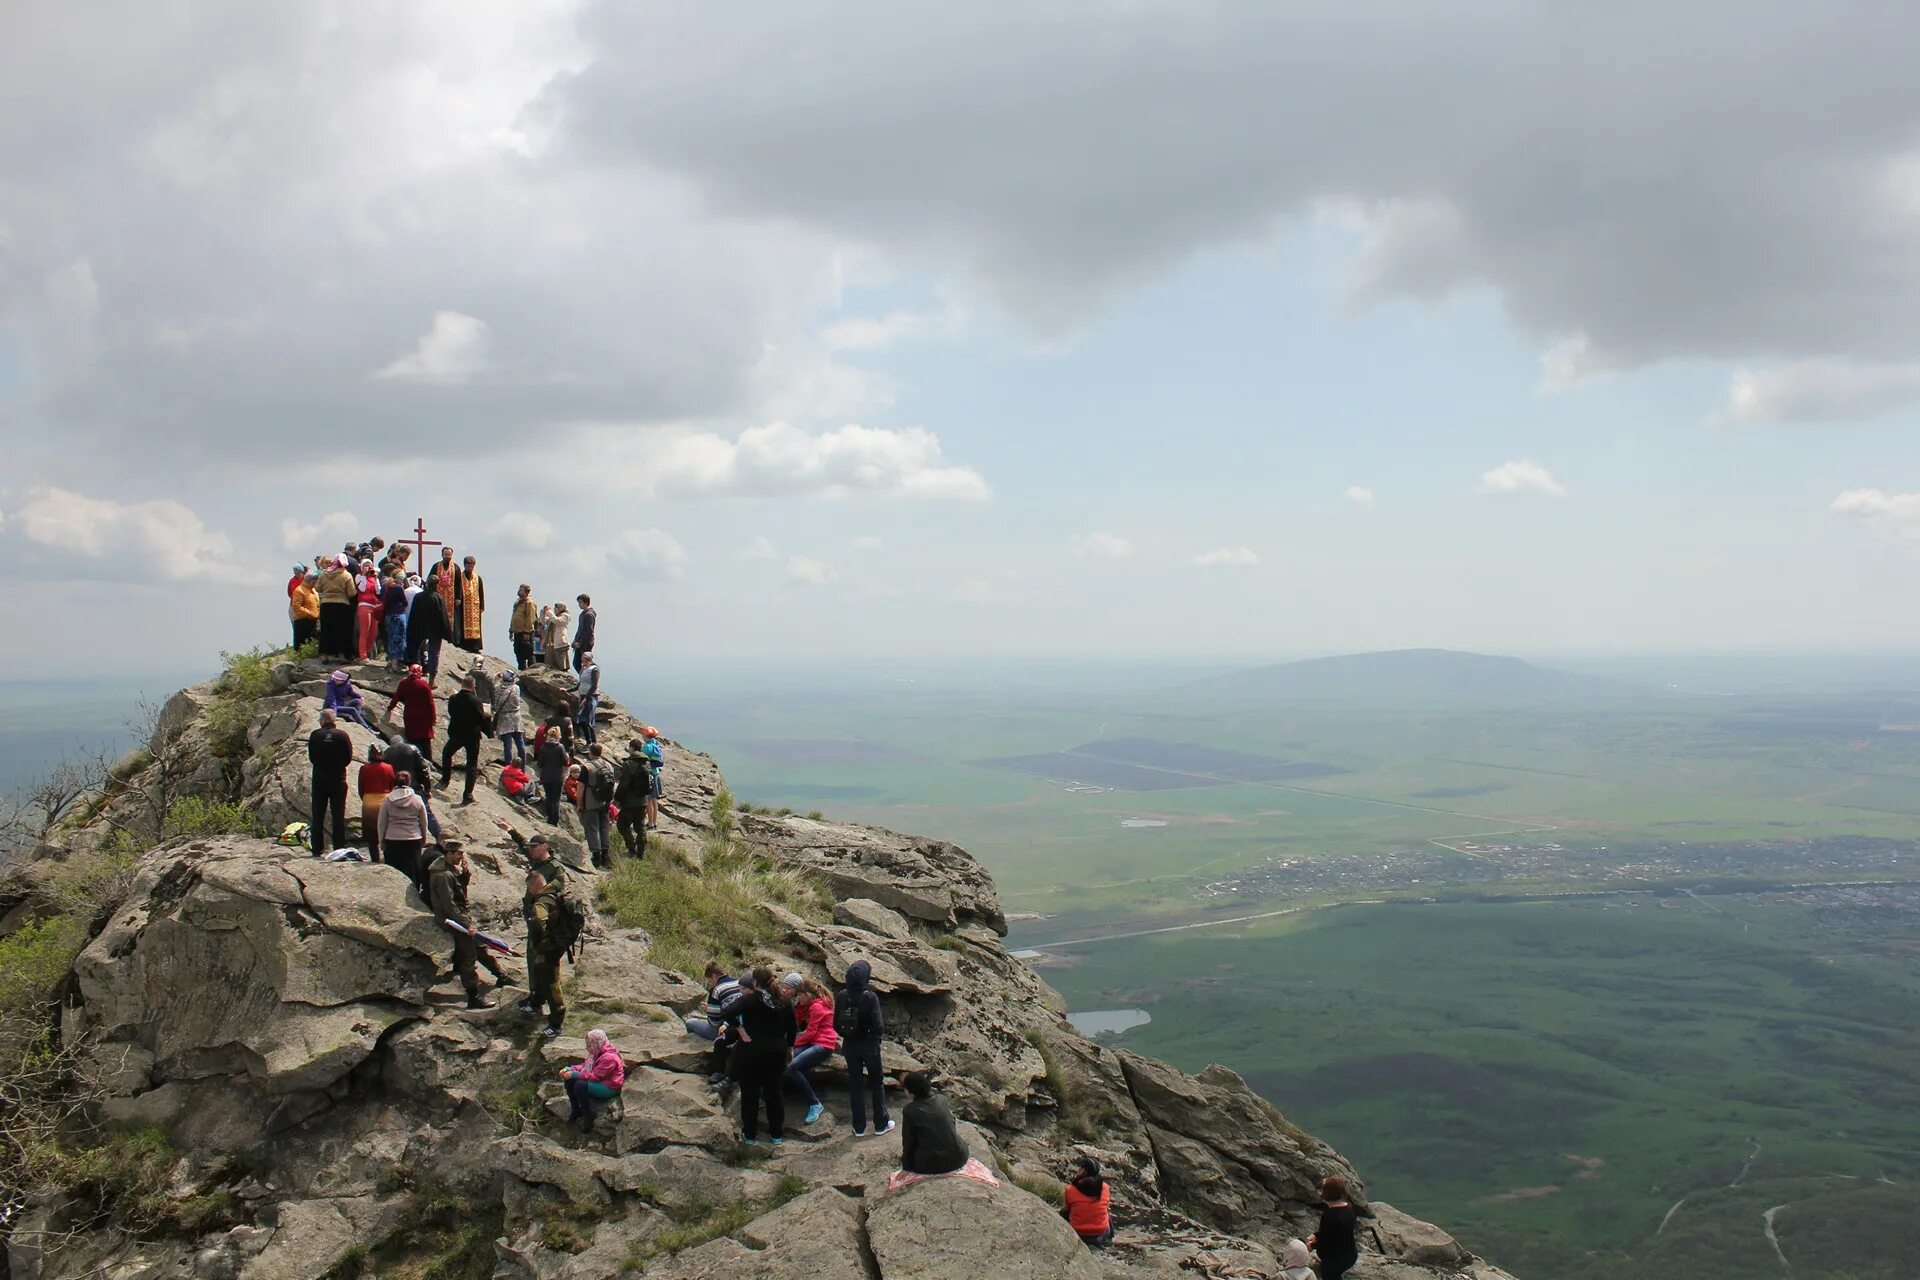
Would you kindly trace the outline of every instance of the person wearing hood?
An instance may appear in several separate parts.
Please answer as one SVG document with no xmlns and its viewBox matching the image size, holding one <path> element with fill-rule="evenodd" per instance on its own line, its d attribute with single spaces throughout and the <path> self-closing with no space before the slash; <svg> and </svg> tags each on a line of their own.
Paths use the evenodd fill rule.
<svg viewBox="0 0 1920 1280">
<path fill-rule="evenodd" d="M 871 965 L 862 959 L 849 965 L 843 989 L 834 997 L 834 1026 L 841 1039 L 841 1051 L 847 1065 L 854 1137 L 864 1136 L 867 1130 L 867 1102 L 871 1100 L 875 1135 L 889 1133 L 897 1126 L 887 1110 L 880 1044 L 886 1026 L 878 996 L 870 987 Z"/>
<path fill-rule="evenodd" d="M 1094 1157 L 1082 1157 L 1075 1165 L 1072 1176 L 1064 1188 L 1061 1215 L 1090 1248 L 1103 1249 L 1112 1241 L 1114 1234 L 1110 1211 L 1111 1191 L 1101 1175 L 1099 1162 Z"/>
<path fill-rule="evenodd" d="M 1281 1256 L 1283 1268 L 1276 1280 L 1319 1280 L 1313 1269 L 1310 1250 L 1304 1241 L 1296 1238 L 1288 1241 Z"/>
<path fill-rule="evenodd" d="M 449 616 L 440 593 L 432 589 L 422 589 L 414 595 L 408 614 L 407 631 L 410 659 L 414 664 L 422 666 L 429 676 L 437 675 L 442 644 L 450 635 Z"/>
<path fill-rule="evenodd" d="M 901 1118 L 902 1169 L 909 1173 L 932 1176 L 956 1172 L 966 1165 L 969 1155 L 965 1141 L 961 1138 L 946 1098 L 933 1092 L 931 1079 L 925 1071 L 913 1071 L 904 1076 L 903 1085 L 910 1098 Z"/>
<path fill-rule="evenodd" d="M 759 1110 L 764 1102 L 770 1141 L 775 1145 L 783 1145 L 785 1113 L 782 1084 L 798 1029 L 794 1008 L 768 968 L 755 968 L 753 990 L 744 990 L 721 1010 L 722 1020 L 738 1026 L 741 1048 L 735 1072 L 741 1086 L 740 1105 L 743 1143 L 757 1143 Z"/>
<path fill-rule="evenodd" d="M 323 697 L 323 708 L 332 711 L 338 720 L 355 723 L 364 728 L 372 728 L 365 715 L 362 695 L 352 683 L 349 673 L 343 669 L 336 669 L 329 678 Z"/>
<path fill-rule="evenodd" d="M 501 673 L 498 679 L 492 704 L 494 729 L 502 744 L 503 756 L 499 763 L 506 764 L 516 761 L 524 768 L 528 761 L 528 753 L 522 719 L 522 697 L 516 672 L 509 670 Z"/>
<path fill-rule="evenodd" d="M 560 1069 L 560 1073 L 570 1105 L 569 1122 L 578 1124 L 582 1132 L 591 1133 L 593 1126 L 593 1105 L 596 1100 L 605 1101 L 617 1096 L 623 1087 L 625 1067 L 623 1057 L 603 1029 L 595 1028 L 587 1033 L 585 1058 L 581 1063 Z"/>
<path fill-rule="evenodd" d="M 431 760 L 431 742 L 437 716 L 437 709 L 429 676 L 417 662 L 409 668 L 408 675 L 398 683 L 385 714 L 390 721 L 396 706 L 403 709 L 403 723 L 405 738 L 420 754 L 423 760 Z M 415 777 L 424 792 L 432 787 L 431 775 L 423 772 Z"/>
</svg>

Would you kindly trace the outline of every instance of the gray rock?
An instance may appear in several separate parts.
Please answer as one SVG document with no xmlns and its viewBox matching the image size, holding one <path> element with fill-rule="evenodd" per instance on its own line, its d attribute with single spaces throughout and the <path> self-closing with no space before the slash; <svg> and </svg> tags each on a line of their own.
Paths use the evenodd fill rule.
<svg viewBox="0 0 1920 1280">
<path fill-rule="evenodd" d="M 1013 1186 L 991 1188 L 970 1179 L 951 1177 L 917 1182 L 872 1204 L 867 1213 L 867 1234 L 885 1280 L 977 1280 L 988 1275 L 1000 1280 L 1099 1280 L 1100 1270 L 1083 1243 L 1059 1216 L 1056 1208 Z"/>
</svg>

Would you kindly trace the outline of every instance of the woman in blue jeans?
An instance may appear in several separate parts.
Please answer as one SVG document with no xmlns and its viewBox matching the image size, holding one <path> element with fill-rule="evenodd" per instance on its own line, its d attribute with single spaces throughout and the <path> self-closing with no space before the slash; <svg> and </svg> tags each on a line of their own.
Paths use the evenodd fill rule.
<svg viewBox="0 0 1920 1280">
<path fill-rule="evenodd" d="M 802 1124 L 811 1125 L 819 1119 L 824 1109 L 811 1083 L 808 1071 L 839 1047 L 839 1036 L 833 1025 L 834 1002 L 832 994 L 823 984 L 794 972 L 783 976 L 782 984 L 795 1007 L 796 1017 L 802 1028 L 795 1041 L 794 1054 L 785 1074 L 808 1104 Z"/>
</svg>

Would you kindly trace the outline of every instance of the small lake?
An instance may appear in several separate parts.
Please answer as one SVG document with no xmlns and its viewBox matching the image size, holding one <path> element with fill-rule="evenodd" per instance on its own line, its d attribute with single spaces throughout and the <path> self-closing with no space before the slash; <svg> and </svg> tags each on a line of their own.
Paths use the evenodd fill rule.
<svg viewBox="0 0 1920 1280">
<path fill-rule="evenodd" d="M 1068 1019 L 1073 1028 L 1082 1035 L 1091 1037 L 1106 1033 L 1118 1033 L 1150 1022 L 1151 1016 L 1146 1010 L 1135 1008 L 1075 1012 L 1069 1012 Z"/>
<path fill-rule="evenodd" d="M 1169 825 L 1168 821 L 1139 818 L 1126 818 L 1120 820 L 1119 825 L 1124 828 L 1132 829 L 1151 828 L 1162 828 Z"/>
</svg>

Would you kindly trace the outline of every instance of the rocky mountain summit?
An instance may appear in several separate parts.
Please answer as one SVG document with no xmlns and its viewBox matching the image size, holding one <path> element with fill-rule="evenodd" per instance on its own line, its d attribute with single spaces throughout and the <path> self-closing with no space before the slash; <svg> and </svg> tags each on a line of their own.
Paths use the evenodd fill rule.
<svg viewBox="0 0 1920 1280">
<path fill-rule="evenodd" d="M 1350 1165 L 1219 1065 L 1194 1076 L 1076 1035 L 1056 994 L 1000 943 L 1006 925 L 990 876 L 952 843 L 796 816 L 735 814 L 713 761 L 676 743 L 667 749 L 662 825 L 642 867 L 676 861 L 696 869 L 717 840 L 816 888 L 813 906 L 767 904 L 758 928 L 768 962 L 837 983 L 853 958 L 869 959 L 886 1010 L 888 1071 L 936 1071 L 974 1155 L 1000 1172 L 999 1187 L 952 1176 L 887 1191 L 898 1142 L 849 1134 L 843 1077 L 817 1072 L 829 1113 L 776 1151 L 739 1144 L 735 1114 L 708 1089 L 706 1047 L 680 1025 L 704 994 L 696 977 L 659 964 L 655 939 L 602 902 L 566 983 L 570 1010 L 563 1037 L 542 1042 L 512 1004 L 470 1011 L 449 969 L 450 939 L 393 867 L 321 860 L 258 835 L 188 834 L 128 848 L 133 818 L 187 798 L 237 807 L 265 832 L 308 815 L 307 735 L 317 725 L 325 668 L 282 658 L 241 694 L 230 679 L 180 691 L 158 719 L 154 741 L 115 770 L 111 784 L 0 884 L 0 936 L 12 937 L 72 905 L 62 870 L 111 847 L 125 872 L 99 900 L 56 996 L 58 1045 L 79 1101 L 61 1114 L 62 1175 L 33 1180 L 7 1211 L 7 1275 L 25 1280 L 317 1280 L 367 1275 L 593 1280 L 600 1277 L 858 1280 L 1106 1280 L 1277 1275 L 1279 1246 L 1314 1229 L 1318 1180 L 1336 1171 L 1352 1179 L 1365 1212 L 1358 1280 L 1501 1280 L 1442 1231 L 1365 1197 Z M 484 780 L 471 807 L 435 795 L 436 816 L 468 844 L 480 927 L 519 940 L 522 857 L 494 820 L 547 831 L 594 901 L 598 882 L 570 815 L 555 832 Z M 628 1062 L 627 1087 L 586 1136 L 568 1128 L 556 1069 L 580 1058 L 587 1028 L 604 1027 Z M 1118 1239 L 1102 1254 L 1087 1250 L 1058 1215 L 1058 1175 L 1078 1155 L 1096 1155 L 1114 1184 Z M 522 680 L 531 724 L 563 703 L 572 676 L 536 670 Z M 602 700 L 600 738 L 621 752 L 639 724 L 624 705 Z M 443 698 L 471 668 L 497 674 L 499 661 L 451 652 L 437 680 Z M 135 1196 L 122 1168 L 87 1170 L 86 1149 L 152 1173 Z M 383 705 L 394 677 L 356 669 L 372 709 Z M 363 757 L 373 735 L 346 725 Z"/>
</svg>

